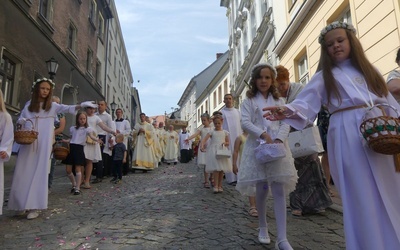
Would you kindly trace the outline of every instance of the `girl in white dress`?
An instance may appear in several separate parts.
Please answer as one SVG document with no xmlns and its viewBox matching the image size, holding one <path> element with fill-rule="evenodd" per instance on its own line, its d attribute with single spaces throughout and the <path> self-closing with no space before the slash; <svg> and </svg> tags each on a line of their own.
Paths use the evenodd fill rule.
<svg viewBox="0 0 400 250">
<path fill-rule="evenodd" d="M 67 176 L 71 182 L 72 186 L 71 192 L 75 195 L 80 195 L 80 190 L 83 166 L 85 165 L 85 158 L 84 147 L 86 144 L 86 137 L 88 136 L 94 141 L 98 143 L 101 141 L 96 137 L 92 128 L 88 126 L 87 119 L 87 114 L 84 112 L 79 112 L 76 116 L 75 126 L 70 127 L 71 140 L 62 140 L 65 142 L 69 142 L 70 151 L 66 159 L 62 162 L 66 164 L 66 170 Z M 75 166 L 76 180 L 72 171 L 72 166 Z"/>
<path fill-rule="evenodd" d="M 86 105 L 86 102 L 79 105 L 65 105 L 52 102 L 52 95 L 55 84 L 50 79 L 42 78 L 33 83 L 32 96 L 31 100 L 27 102 L 21 113 L 18 123 L 23 125 L 24 129 L 30 130 L 32 126 L 26 119 L 32 120 L 35 130 L 39 131 L 38 139 L 31 144 L 27 145 L 21 145 L 19 151 L 14 172 L 10 194 L 8 208 L 12 210 L 23 211 L 30 210 L 27 219 L 33 219 L 39 216 L 38 210 L 43 209 L 47 209 L 48 203 L 48 172 L 50 168 L 50 160 L 53 142 L 54 126 L 54 119 L 58 113 L 70 113 L 74 114 L 76 110 Z"/>
<path fill-rule="evenodd" d="M 0 216 L 2 213 L 3 204 L 4 196 L 4 162 L 9 160 L 11 155 L 11 150 L 13 142 L 14 136 L 12 118 L 6 110 L 2 92 L 0 88 Z"/>
<path fill-rule="evenodd" d="M 286 194 L 294 190 L 297 180 L 297 174 L 287 141 L 288 134 L 290 129 L 289 125 L 279 122 L 273 122 L 266 120 L 263 116 L 262 107 L 269 105 L 273 105 L 284 104 L 284 100 L 279 97 L 279 93 L 275 85 L 276 81 L 276 73 L 275 68 L 268 64 L 258 64 L 253 67 L 250 83 L 250 87 L 246 94 L 247 98 L 243 102 L 241 106 L 241 114 L 242 128 L 249 133 L 243 149 L 238 176 L 238 182 L 236 188 L 241 194 L 251 196 L 256 196 L 256 206 L 258 211 L 259 225 L 259 230 L 258 239 L 261 244 L 270 244 L 271 239 L 268 233 L 268 226 L 266 218 L 266 200 L 270 188 L 274 199 L 274 213 L 276 218 L 277 230 L 276 249 L 293 249 L 287 240 L 286 229 Z M 260 139 L 268 143 L 284 143 L 286 150 L 286 157 L 272 162 L 261 164 L 256 161 L 255 157 L 254 150 L 260 143 Z"/>
<path fill-rule="evenodd" d="M 102 161 L 102 158 L 100 144 L 101 143 L 106 143 L 102 141 L 99 143 L 95 141 L 91 143 L 87 143 L 84 149 L 86 160 L 84 184 L 81 188 L 87 189 L 91 188 L 90 184 L 90 180 L 93 168 L 93 162 Z M 114 135 L 116 135 L 115 129 L 109 127 L 102 121 L 100 117 L 95 114 L 95 109 L 97 108 L 97 104 L 92 103 L 92 104 L 85 108 L 87 115 L 87 120 L 89 127 L 91 127 L 96 135 L 98 134 L 97 127 L 98 126 L 105 131 Z"/>
<path fill-rule="evenodd" d="M 302 129 L 314 120 L 322 105 L 325 105 L 331 114 L 327 136 L 327 145 L 331 175 L 338 190 L 343 204 L 343 217 L 346 242 L 346 249 L 361 249 L 365 250 L 386 249 L 400 249 L 400 173 L 395 171 L 396 161 L 393 155 L 387 155 L 378 153 L 369 148 L 365 140 L 360 133 L 360 126 L 367 111 L 366 106 L 372 106 L 376 104 L 388 104 L 400 111 L 400 106 L 390 93 L 382 76 L 368 60 L 360 42 L 357 38 L 356 31 L 352 25 L 340 22 L 334 22 L 323 29 L 320 34 L 321 54 L 318 70 L 295 100 L 289 104 L 282 106 L 266 107 L 264 116 L 273 121 L 282 120 L 297 129 Z M 381 116 L 382 112 L 375 108 L 368 112 L 376 112 L 375 116 Z M 387 109 L 387 115 L 398 116 L 394 110 Z"/>
<path fill-rule="evenodd" d="M 215 115 L 213 118 L 214 129 L 207 133 L 201 141 L 200 146 L 200 151 L 206 151 L 206 166 L 205 170 L 209 173 L 213 173 L 214 183 L 213 189 L 214 193 L 223 193 L 222 182 L 224 173 L 232 173 L 232 163 L 230 158 L 216 158 L 216 151 L 222 147 L 229 147 L 229 132 L 222 129 L 223 120 L 221 115 Z M 207 140 L 210 139 L 209 145 L 207 145 Z"/>
<path fill-rule="evenodd" d="M 201 120 L 203 127 L 197 130 L 195 133 L 185 140 L 185 143 L 189 143 L 189 139 L 190 140 L 200 135 L 200 141 L 211 131 L 210 120 L 211 122 L 210 117 L 208 113 L 205 113 L 201 115 Z M 198 154 L 197 155 L 197 164 L 198 166 L 203 168 L 204 170 L 204 180 L 203 184 L 204 188 L 210 188 L 210 186 L 208 174 L 206 171 L 206 153 L 199 150 Z M 210 174 L 210 179 L 212 179 L 212 174 Z M 208 144 L 208 141 L 205 146 L 206 148 Z"/>
</svg>

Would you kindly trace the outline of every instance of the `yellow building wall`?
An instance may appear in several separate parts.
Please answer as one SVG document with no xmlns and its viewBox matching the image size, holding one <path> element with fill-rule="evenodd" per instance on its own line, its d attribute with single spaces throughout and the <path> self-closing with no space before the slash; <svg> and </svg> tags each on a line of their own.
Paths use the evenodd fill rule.
<svg viewBox="0 0 400 250">
<path fill-rule="evenodd" d="M 320 54 L 320 46 L 318 42 L 318 37 L 321 30 L 329 23 L 335 20 L 348 8 L 350 9 L 352 22 L 357 30 L 357 34 L 365 51 L 367 57 L 378 69 L 385 77 L 389 72 L 397 67 L 395 60 L 396 52 L 400 45 L 400 15 L 399 4 L 400 0 L 384 0 L 380 1 L 372 0 L 353 0 L 331 1 L 319 1 L 305 21 L 285 47 L 278 55 L 280 59 L 280 64 L 288 68 L 290 73 L 291 81 L 298 81 L 297 60 L 306 53 L 307 54 L 309 75 L 310 79 L 316 71 L 318 65 Z"/>
</svg>

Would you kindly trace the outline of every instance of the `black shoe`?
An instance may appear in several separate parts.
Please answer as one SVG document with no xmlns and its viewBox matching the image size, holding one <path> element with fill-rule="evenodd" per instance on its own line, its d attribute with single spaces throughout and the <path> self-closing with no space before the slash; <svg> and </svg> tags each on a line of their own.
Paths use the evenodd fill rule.
<svg viewBox="0 0 400 250">
<path fill-rule="evenodd" d="M 177 165 L 177 162 L 174 162 L 174 165 Z"/>
<path fill-rule="evenodd" d="M 74 191 L 74 195 L 80 195 L 81 194 L 80 190 L 75 189 L 77 190 Z"/>
<path fill-rule="evenodd" d="M 115 177 L 114 177 L 110 180 L 110 182 L 114 182 L 118 179 Z"/>
<path fill-rule="evenodd" d="M 102 180 L 101 178 L 97 178 L 93 180 L 92 183 L 93 184 L 99 183 L 103 181 Z"/>
<path fill-rule="evenodd" d="M 74 193 L 76 189 L 75 185 L 74 187 L 72 187 L 70 192 L 73 193 Z"/>
</svg>

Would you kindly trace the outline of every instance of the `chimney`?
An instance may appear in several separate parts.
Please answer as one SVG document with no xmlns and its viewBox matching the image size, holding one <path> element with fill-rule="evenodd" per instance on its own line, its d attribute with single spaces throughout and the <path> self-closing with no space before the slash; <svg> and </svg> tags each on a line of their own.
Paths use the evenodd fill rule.
<svg viewBox="0 0 400 250">
<path fill-rule="evenodd" d="M 216 58 L 217 60 L 225 53 L 216 53 Z"/>
</svg>

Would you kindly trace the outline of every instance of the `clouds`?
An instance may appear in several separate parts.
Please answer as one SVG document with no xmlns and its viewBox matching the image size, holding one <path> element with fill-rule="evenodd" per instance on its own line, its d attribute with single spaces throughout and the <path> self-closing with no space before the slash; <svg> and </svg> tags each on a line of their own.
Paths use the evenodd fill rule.
<svg viewBox="0 0 400 250">
<path fill-rule="evenodd" d="M 226 9 L 219 6 L 219 2 L 214 0 L 189 1 L 185 0 L 155 0 L 151 1 L 145 0 L 115 0 L 119 18 L 134 80 L 134 86 L 138 88 L 142 109 L 149 115 L 157 115 L 170 111 L 170 107 L 178 107 L 177 103 L 191 78 L 201 72 L 211 63 L 216 60 L 216 53 L 224 53 L 228 48 L 228 36 L 227 19 L 225 15 Z"/>
</svg>

